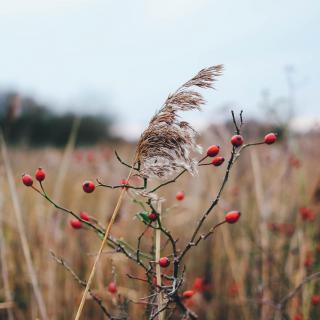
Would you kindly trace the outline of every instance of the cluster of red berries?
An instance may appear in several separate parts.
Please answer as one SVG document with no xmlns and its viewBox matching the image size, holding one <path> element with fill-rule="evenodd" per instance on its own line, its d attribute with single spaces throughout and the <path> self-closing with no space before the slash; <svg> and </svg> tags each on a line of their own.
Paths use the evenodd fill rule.
<svg viewBox="0 0 320 320">
<path fill-rule="evenodd" d="M 223 157 L 219 156 L 218 155 L 220 151 L 220 147 L 216 145 L 211 145 L 207 150 L 207 156 L 213 158 L 211 162 L 214 166 L 219 166 L 223 163 L 225 159 Z M 234 147 L 238 147 L 242 146 L 244 142 L 244 138 L 239 134 L 238 134 L 231 137 L 231 143 Z M 277 139 L 277 135 L 274 133 L 269 133 L 264 137 L 264 141 L 263 142 L 267 144 L 273 144 Z"/>
<path fill-rule="evenodd" d="M 78 219 L 74 219 L 70 220 L 70 226 L 74 229 L 81 229 L 82 227 L 82 222 Z M 89 216 L 86 212 L 83 211 L 79 213 L 79 215 L 81 219 L 86 221 L 90 221 L 90 217 Z"/>
<path fill-rule="evenodd" d="M 205 284 L 204 279 L 203 277 L 199 277 L 195 278 L 192 288 L 192 289 L 187 290 L 182 293 L 182 297 L 185 299 L 189 299 L 194 296 L 194 294 L 198 293 L 202 293 L 209 289 L 210 286 Z"/>
<path fill-rule="evenodd" d="M 220 147 L 216 145 L 211 145 L 207 150 L 207 156 L 213 158 L 211 162 L 214 166 L 219 166 L 223 163 L 225 159 L 223 157 L 219 156 L 216 155 L 218 155 L 220 151 Z"/>
<path fill-rule="evenodd" d="M 41 182 L 44 181 L 45 177 L 46 177 L 46 173 L 43 169 L 39 167 L 36 171 L 35 173 L 35 177 L 37 181 Z M 31 175 L 27 174 L 23 174 L 22 177 L 22 181 L 25 186 L 31 187 L 33 184 L 33 179 Z"/>
</svg>

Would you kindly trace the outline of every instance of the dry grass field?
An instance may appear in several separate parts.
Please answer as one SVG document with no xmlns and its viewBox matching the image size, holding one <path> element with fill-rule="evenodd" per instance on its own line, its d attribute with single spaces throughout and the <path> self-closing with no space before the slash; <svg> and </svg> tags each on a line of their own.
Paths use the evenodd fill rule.
<svg viewBox="0 0 320 320">
<path fill-rule="evenodd" d="M 204 231 L 222 219 L 226 211 L 236 209 L 242 212 L 241 218 L 237 224 L 223 225 L 212 236 L 198 245 L 186 258 L 186 279 L 182 290 L 192 289 L 196 293 L 184 303 L 198 314 L 199 319 L 319 319 L 320 313 L 317 297 L 320 293 L 317 275 L 320 263 L 320 235 L 318 210 L 320 198 L 319 139 L 317 133 L 303 136 L 292 136 L 290 140 L 280 141 L 271 146 L 263 145 L 244 151 L 234 167 L 230 179 L 219 204 L 205 224 Z M 9 148 L 8 154 L 13 175 L 15 190 L 9 190 L 8 169 L 1 158 L 0 167 L 0 222 L 1 252 L 0 319 L 38 319 L 39 311 L 27 263 L 22 249 L 23 245 L 30 249 L 33 266 L 47 314 L 50 319 L 71 319 L 79 303 L 83 289 L 68 271 L 53 259 L 50 251 L 63 258 L 81 279 L 87 279 L 96 253 L 101 242 L 98 236 L 85 227 L 79 230 L 70 228 L 70 217 L 55 208 L 21 183 L 21 174 L 27 172 L 32 174 L 39 165 L 46 169 L 47 175 L 44 184 L 48 193 L 54 201 L 76 212 L 85 211 L 99 220 L 103 225 L 109 219 L 120 191 L 98 188 L 91 194 L 83 193 L 81 185 L 84 180 L 98 178 L 109 184 L 116 184 L 127 175 L 128 170 L 119 163 L 113 153 L 114 148 L 129 162 L 134 151 L 134 145 L 100 146 L 89 149 L 74 149 L 71 141 L 64 150 L 46 149 L 28 150 Z M 164 222 L 178 240 L 177 245 L 182 247 L 188 240 L 190 231 L 215 195 L 223 177 L 226 164 L 220 167 L 204 166 L 196 178 L 186 174 L 160 194 L 166 199 L 163 204 Z M 128 313 L 130 319 L 142 319 L 144 308 L 139 299 L 149 294 L 144 282 L 129 279 L 127 274 L 143 277 L 144 271 L 120 253 L 108 247 L 104 251 L 92 287 L 93 292 L 101 298 L 106 308 L 114 314 Z M 133 190 L 128 190 L 119 215 L 111 233 L 129 246 L 135 246 L 138 237 L 145 228 L 135 215 L 140 209 L 138 204 L 133 202 Z M 205 148 L 213 143 L 221 145 L 221 154 L 227 157 L 230 152 L 229 133 L 224 126 L 204 133 L 201 143 Z M 92 299 L 88 298 L 82 319 L 103 319 L 104 315 Z M 152 232 L 147 232 L 141 246 L 147 251 L 152 242 Z M 118 290 L 116 294 L 111 294 L 107 289 L 109 282 L 116 279 Z M 185 191 L 184 201 L 176 201 L 175 194 L 179 191 Z M 19 226 L 17 218 L 17 208 L 23 216 Z M 295 292 L 304 279 L 308 281 Z M 21 226 L 27 238 L 21 237 Z M 313 280 L 305 278 L 314 273 Z M 133 183 L 141 183 L 136 178 Z"/>
</svg>

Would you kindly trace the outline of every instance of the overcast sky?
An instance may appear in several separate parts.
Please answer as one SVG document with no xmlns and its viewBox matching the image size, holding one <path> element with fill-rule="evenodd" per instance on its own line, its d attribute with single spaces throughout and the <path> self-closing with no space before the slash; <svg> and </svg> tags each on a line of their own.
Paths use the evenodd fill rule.
<svg viewBox="0 0 320 320">
<path fill-rule="evenodd" d="M 319 87 L 320 65 L 320 0 L 262 0 L 223 1 L 211 0 L 68 0 L 0 0 L 0 90 L 15 88 L 49 102 L 59 110 L 66 107 L 70 109 L 88 105 L 86 101 L 91 101 L 89 112 L 100 111 L 107 105 L 111 106 L 112 112 L 133 130 L 145 124 L 169 94 L 203 67 L 223 63 L 225 67 L 225 73 L 216 84 L 217 90 L 204 94 L 208 102 L 205 112 L 191 116 L 195 121 L 214 120 L 217 108 L 223 104 L 233 107 L 244 108 L 246 113 L 259 114 L 257 106 L 261 98 L 261 90 L 268 89 L 272 97 L 285 96 L 288 92 L 285 68 L 292 65 L 294 69 L 291 75 L 296 87 L 295 92 L 298 115 L 305 118 L 320 117 L 320 92 Z"/>
</svg>

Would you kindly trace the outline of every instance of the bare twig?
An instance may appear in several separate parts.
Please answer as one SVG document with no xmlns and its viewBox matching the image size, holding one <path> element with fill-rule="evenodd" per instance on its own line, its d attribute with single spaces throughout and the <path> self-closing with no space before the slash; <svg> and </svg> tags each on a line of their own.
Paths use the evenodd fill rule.
<svg viewBox="0 0 320 320">
<path fill-rule="evenodd" d="M 140 170 L 139 167 L 135 167 L 133 164 L 132 166 L 123 161 L 115 149 L 115 154 L 118 161 L 125 166 L 131 169 L 131 168 L 136 171 L 139 171 Z"/>
<path fill-rule="evenodd" d="M 60 257 L 59 257 L 52 251 L 50 251 L 50 253 L 53 259 L 64 267 L 73 277 L 82 287 L 86 287 L 86 282 L 83 280 L 81 280 L 74 270 Z M 89 293 L 94 300 L 99 306 L 105 315 L 110 319 L 115 319 L 108 311 L 104 305 L 102 299 L 101 299 L 90 290 L 89 289 Z"/>
<path fill-rule="evenodd" d="M 304 285 L 305 285 L 310 282 L 319 278 L 320 278 L 320 271 L 315 273 L 314 273 L 304 278 L 300 284 L 291 291 L 284 297 L 281 299 L 278 305 L 281 310 L 283 310 L 290 299 L 292 299 L 299 291 L 303 289 Z"/>
</svg>

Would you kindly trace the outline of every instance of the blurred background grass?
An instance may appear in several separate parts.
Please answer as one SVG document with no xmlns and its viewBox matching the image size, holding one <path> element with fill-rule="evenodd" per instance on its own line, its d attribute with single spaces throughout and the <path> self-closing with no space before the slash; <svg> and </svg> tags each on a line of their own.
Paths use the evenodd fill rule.
<svg viewBox="0 0 320 320">
<path fill-rule="evenodd" d="M 192 288 L 201 277 L 201 288 L 190 302 L 191 308 L 198 312 L 201 319 L 273 319 L 275 310 L 266 303 L 261 303 L 262 294 L 277 302 L 296 286 L 305 276 L 318 270 L 320 254 L 317 250 L 319 239 L 319 216 L 312 222 L 302 220 L 299 214 L 299 207 L 310 207 L 317 213 L 319 205 L 319 187 L 318 151 L 315 147 L 319 138 L 317 133 L 302 134 L 286 135 L 274 146 L 262 146 L 245 152 L 236 165 L 229 184 L 218 208 L 206 224 L 207 228 L 222 219 L 224 211 L 237 208 L 243 213 L 238 225 L 225 225 L 187 257 L 187 279 L 185 289 Z M 82 192 L 81 185 L 84 180 L 98 177 L 111 184 L 117 184 L 127 173 L 111 152 L 115 147 L 124 159 L 130 159 L 135 145 L 122 142 L 115 145 L 110 144 L 62 149 L 47 147 L 35 149 L 9 148 L 9 154 L 23 217 L 24 226 L 40 286 L 51 319 L 70 319 L 81 295 L 81 288 L 62 267 L 49 256 L 49 249 L 62 257 L 85 279 L 92 264 L 93 256 L 100 242 L 96 236 L 85 229 L 79 231 L 71 229 L 68 222 L 70 218 L 52 208 L 35 193 L 21 185 L 20 176 L 24 171 L 32 172 L 40 165 L 47 170 L 46 188 L 56 201 L 76 212 L 85 211 L 96 217 L 103 223 L 109 218 L 117 199 L 118 191 L 97 189 L 94 194 L 88 195 Z M 202 167 L 199 177 L 186 176 L 160 194 L 166 197 L 164 210 L 169 209 L 164 221 L 179 239 L 180 247 L 187 241 L 189 228 L 193 225 L 213 197 L 222 178 L 223 168 Z M 1 164 L 1 226 L 3 234 L 2 244 L 5 248 L 5 259 L 0 260 L 7 265 L 6 279 L 14 302 L 13 311 L 16 318 L 21 319 L 35 318 L 38 312 L 23 255 L 4 168 Z M 126 273 L 143 275 L 140 270 L 119 253 L 112 253 L 107 248 L 98 270 L 93 288 L 100 295 L 111 310 L 117 310 L 118 300 L 107 292 L 107 285 L 112 279 L 112 267 L 115 271 L 120 295 L 135 300 L 147 294 L 143 284 L 128 279 Z M 132 202 L 128 193 L 113 231 L 114 235 L 133 245 L 143 227 L 134 215 L 141 209 Z M 318 319 L 318 308 L 310 303 L 312 294 L 320 292 L 317 283 L 310 283 L 288 304 L 288 313 L 292 318 L 297 313 L 303 313 L 306 319 Z M 216 142 L 222 146 L 222 153 L 225 157 L 230 153 L 229 137 L 232 133 L 229 124 L 211 127 L 202 135 L 201 142 L 204 147 Z M 84 318 L 102 318 L 101 312 L 93 302 L 88 302 Z M 142 306 L 129 304 L 129 314 L 135 320 L 142 316 Z M 249 125 L 244 135 L 247 141 L 255 141 L 261 134 L 249 134 L 253 127 Z M 184 202 L 177 202 L 174 195 L 182 189 L 186 194 Z M 151 241 L 149 235 L 142 246 L 147 249 Z M 1 291 L 2 301 L 6 301 L 3 286 Z M 1 312 L 4 318 L 7 311 L 5 307 Z"/>
<path fill-rule="evenodd" d="M 84 280 L 87 276 L 100 243 L 98 238 L 86 229 L 74 230 L 69 226 L 69 218 L 58 212 L 36 194 L 21 184 L 21 173 L 33 173 L 40 165 L 47 171 L 46 188 L 54 200 L 76 212 L 86 211 L 104 223 L 108 220 L 117 200 L 118 191 L 97 189 L 92 195 L 84 194 L 80 186 L 84 180 L 99 178 L 109 184 L 118 184 L 128 173 L 113 156 L 116 149 L 127 162 L 132 158 L 137 138 L 165 97 L 198 70 L 212 64 L 225 63 L 226 72 L 216 84 L 217 90 L 206 95 L 207 103 L 203 113 L 185 115 L 200 132 L 199 142 L 205 147 L 218 143 L 225 158 L 230 152 L 229 138 L 233 132 L 229 109 L 244 110 L 245 123 L 244 136 L 246 141 L 257 141 L 270 131 L 279 132 L 279 140 L 274 146 L 261 146 L 245 152 L 237 163 L 219 206 L 206 224 L 207 228 L 222 219 L 224 211 L 238 208 L 242 213 L 239 223 L 222 227 L 188 256 L 185 289 L 196 288 L 197 294 L 186 303 L 204 319 L 276 319 L 275 310 L 269 301 L 278 302 L 307 276 L 319 270 L 320 261 L 319 204 L 320 198 L 319 139 L 319 99 L 318 81 L 319 65 L 315 58 L 319 53 L 319 1 L 263 1 L 258 4 L 249 0 L 237 3 L 233 1 L 151 0 L 126 3 L 94 0 L 67 1 L 13 0 L 0 5 L 0 36 L 4 50 L 0 59 L 0 126 L 8 148 L 9 163 L 12 168 L 15 190 L 9 189 L 8 170 L 1 155 L 0 160 L 0 242 L 1 246 L 0 319 L 38 319 L 39 312 L 21 242 L 29 246 L 39 288 L 50 319 L 71 319 L 81 296 L 82 288 L 49 254 L 50 250 L 63 257 Z M 185 176 L 161 193 L 164 197 L 165 223 L 175 233 L 181 248 L 188 238 L 189 230 L 214 196 L 222 179 L 224 164 L 221 168 L 203 167 L 198 177 Z M 127 273 L 144 276 L 139 269 L 120 254 L 106 248 L 92 287 L 111 311 L 119 312 L 119 304 L 127 299 L 137 300 L 147 294 L 144 284 L 127 279 Z M 133 245 L 144 227 L 134 216 L 140 209 L 132 202 L 129 190 L 113 230 L 114 235 Z M 320 292 L 317 281 L 309 283 L 288 303 L 287 310 L 288 319 L 320 319 L 319 305 L 311 304 L 311 297 Z M 86 305 L 84 319 L 103 319 L 101 311 L 91 299 Z M 131 319 L 142 319 L 143 306 L 124 302 Z M 112 269 L 116 275 L 121 299 L 110 294 L 106 287 L 113 278 Z M 15 205 L 20 208 L 25 239 L 21 240 Z M 315 219 L 302 219 L 301 208 L 311 211 Z M 174 195 L 183 190 L 187 196 L 183 202 L 177 202 Z M 149 234 L 143 245 L 146 250 L 152 241 Z"/>
</svg>

